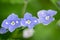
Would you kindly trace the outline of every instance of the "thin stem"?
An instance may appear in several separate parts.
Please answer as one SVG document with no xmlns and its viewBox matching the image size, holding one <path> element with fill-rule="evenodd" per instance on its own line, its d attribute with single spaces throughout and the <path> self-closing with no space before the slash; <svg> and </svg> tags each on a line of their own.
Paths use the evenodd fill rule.
<svg viewBox="0 0 60 40">
<path fill-rule="evenodd" d="M 22 11 L 23 16 L 25 12 L 27 7 L 28 1 L 29 0 L 24 0 L 24 6 L 22 10 Z"/>
</svg>

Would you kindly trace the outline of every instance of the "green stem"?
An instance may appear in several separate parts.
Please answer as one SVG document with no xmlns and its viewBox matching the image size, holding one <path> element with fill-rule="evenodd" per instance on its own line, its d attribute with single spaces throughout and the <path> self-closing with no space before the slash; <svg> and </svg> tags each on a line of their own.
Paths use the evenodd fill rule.
<svg viewBox="0 0 60 40">
<path fill-rule="evenodd" d="M 22 11 L 23 16 L 25 12 L 27 7 L 28 1 L 29 0 L 24 0 L 24 6 L 22 10 Z"/>
</svg>

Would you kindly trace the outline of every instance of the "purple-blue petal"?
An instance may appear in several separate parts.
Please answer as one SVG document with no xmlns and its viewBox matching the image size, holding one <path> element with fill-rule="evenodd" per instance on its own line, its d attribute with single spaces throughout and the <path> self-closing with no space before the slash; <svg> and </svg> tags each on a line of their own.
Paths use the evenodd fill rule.
<svg viewBox="0 0 60 40">
<path fill-rule="evenodd" d="M 48 20 L 47 20 L 44 18 L 39 19 L 42 24 L 47 25 L 51 23 L 53 20 L 54 22 L 54 18 L 52 17 Z"/>
<path fill-rule="evenodd" d="M 24 18 L 27 19 L 33 16 L 31 15 L 33 14 L 31 14 L 27 12 L 26 14 L 25 12 Z"/>
<path fill-rule="evenodd" d="M 11 27 L 10 25 L 9 30 L 11 32 L 12 32 L 17 28 L 15 26 Z"/>
<path fill-rule="evenodd" d="M 38 21 L 36 17 L 33 17 L 29 20 L 31 20 L 31 24 L 35 25 L 38 24 Z"/>
<path fill-rule="evenodd" d="M 21 26 L 27 26 L 26 21 L 26 19 L 21 19 Z"/>
<path fill-rule="evenodd" d="M 42 10 L 37 12 L 39 13 L 37 14 L 39 18 L 42 17 L 49 16 L 47 15 L 53 16 L 57 14 L 57 11 L 51 10 Z"/>
<path fill-rule="evenodd" d="M 0 34 L 4 34 L 8 32 L 8 30 L 2 27 L 1 29 L 0 27 Z"/>
<path fill-rule="evenodd" d="M 29 29 L 33 29 L 35 25 L 31 24 L 29 25 L 28 26 Z"/>
<path fill-rule="evenodd" d="M 42 11 L 38 11 L 37 15 L 40 19 L 40 17 L 45 17 L 47 13 L 47 11 L 45 10 L 40 10 Z"/>
<path fill-rule="evenodd" d="M 6 19 L 2 22 L 1 26 L 7 29 L 9 26 L 10 22 Z M 6 23 L 7 23 L 7 24 L 6 25 Z"/>
<path fill-rule="evenodd" d="M 10 15 L 6 18 L 9 20 L 13 20 L 18 19 L 18 16 L 17 15 L 13 13 L 13 14 Z"/>
<path fill-rule="evenodd" d="M 53 16 L 57 14 L 57 11 L 52 10 L 48 10 L 48 14 L 51 16 Z"/>
</svg>

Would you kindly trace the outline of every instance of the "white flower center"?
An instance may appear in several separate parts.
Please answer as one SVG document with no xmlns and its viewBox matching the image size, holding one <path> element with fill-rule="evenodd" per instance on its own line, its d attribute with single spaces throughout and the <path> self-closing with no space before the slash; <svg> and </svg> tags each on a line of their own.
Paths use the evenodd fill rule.
<svg viewBox="0 0 60 40">
<path fill-rule="evenodd" d="M 8 24 L 8 22 L 5 23 Z"/>
<path fill-rule="evenodd" d="M 45 19 L 48 20 L 49 20 L 50 16 L 46 16 Z"/>
<path fill-rule="evenodd" d="M 15 25 L 15 22 L 13 21 L 12 20 L 11 25 Z"/>
<path fill-rule="evenodd" d="M 15 22 L 18 23 L 18 21 Z"/>
<path fill-rule="evenodd" d="M 27 20 L 26 23 L 29 24 L 32 22 L 29 20 Z"/>
<path fill-rule="evenodd" d="M 33 22 L 38 22 L 36 20 Z"/>
</svg>

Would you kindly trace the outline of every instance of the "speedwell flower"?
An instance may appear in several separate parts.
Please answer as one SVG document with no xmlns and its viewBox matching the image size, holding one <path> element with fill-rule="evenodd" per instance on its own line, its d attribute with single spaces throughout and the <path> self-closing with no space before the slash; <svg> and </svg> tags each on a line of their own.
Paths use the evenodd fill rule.
<svg viewBox="0 0 60 40">
<path fill-rule="evenodd" d="M 20 20 L 16 14 L 12 14 L 8 16 L 7 19 L 6 19 L 3 21 L 1 26 L 7 29 L 11 32 L 13 32 L 16 28 L 20 27 Z"/>
<path fill-rule="evenodd" d="M 0 34 L 4 34 L 8 32 L 8 30 L 2 27 L 1 29 L 0 27 Z"/>
<path fill-rule="evenodd" d="M 54 14 L 55 16 L 57 12 L 53 10 L 42 10 L 37 13 L 37 14 L 39 18 L 39 20 L 38 18 L 39 23 L 45 24 L 43 25 L 47 25 L 56 19 L 53 18 Z"/>
<path fill-rule="evenodd" d="M 24 18 L 22 18 L 21 23 L 23 26 L 26 26 L 30 29 L 34 27 L 38 22 L 37 18 L 35 17 L 31 17 L 33 16 L 29 13 L 26 13 L 24 16 Z"/>
</svg>

